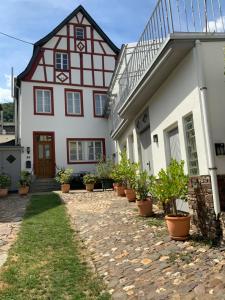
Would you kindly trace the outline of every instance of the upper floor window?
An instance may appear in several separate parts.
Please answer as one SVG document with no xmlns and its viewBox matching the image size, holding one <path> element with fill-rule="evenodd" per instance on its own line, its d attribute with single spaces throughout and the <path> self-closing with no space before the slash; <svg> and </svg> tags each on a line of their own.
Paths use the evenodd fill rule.
<svg viewBox="0 0 225 300">
<path fill-rule="evenodd" d="M 76 27 L 75 31 L 76 39 L 81 39 L 82 41 L 85 37 L 84 27 L 83 29 L 83 27 Z"/>
<path fill-rule="evenodd" d="M 71 116 L 83 116 L 83 106 L 82 91 L 80 90 L 65 90 L 65 102 L 66 108 L 65 106 L 66 111 L 66 115 Z"/>
<path fill-rule="evenodd" d="M 94 116 L 97 117 L 104 117 L 104 112 L 106 104 L 107 99 L 107 95 L 106 93 L 98 92 L 94 92 Z"/>
<path fill-rule="evenodd" d="M 54 114 L 53 105 L 53 89 L 51 88 L 44 87 L 38 88 L 40 87 L 34 87 L 34 113 L 37 114 L 41 114 L 52 115 Z"/>
<path fill-rule="evenodd" d="M 56 69 L 61 70 L 68 70 L 68 54 L 66 53 L 56 53 Z"/>
</svg>

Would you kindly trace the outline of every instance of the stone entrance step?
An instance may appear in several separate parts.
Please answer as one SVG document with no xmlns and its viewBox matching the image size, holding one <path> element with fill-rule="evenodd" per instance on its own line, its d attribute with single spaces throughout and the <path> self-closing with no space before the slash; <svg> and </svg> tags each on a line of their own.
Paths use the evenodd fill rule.
<svg viewBox="0 0 225 300">
<path fill-rule="evenodd" d="M 53 191 L 60 190 L 60 184 L 57 183 L 54 179 L 55 178 L 43 178 L 45 179 L 36 178 L 32 183 L 30 187 L 30 191 L 31 193 L 44 192 L 49 192 Z"/>
</svg>

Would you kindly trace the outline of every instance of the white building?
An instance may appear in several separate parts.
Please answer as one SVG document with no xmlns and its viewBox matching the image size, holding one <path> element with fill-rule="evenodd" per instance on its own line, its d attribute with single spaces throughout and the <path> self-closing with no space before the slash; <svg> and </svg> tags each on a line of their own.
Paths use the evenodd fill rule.
<svg viewBox="0 0 225 300">
<path fill-rule="evenodd" d="M 169 6 L 174 1 L 159 1 L 147 25 L 131 55 L 125 53 L 130 49 L 128 44 L 123 50 L 124 55 L 120 56 L 110 88 L 111 102 L 111 117 L 112 121 L 111 136 L 114 140 L 114 150 L 117 154 L 125 148 L 130 159 L 140 163 L 142 169 L 146 170 L 151 174 L 157 175 L 161 168 L 166 168 L 172 158 L 185 161 L 185 170 L 191 177 L 191 183 L 192 197 L 195 211 L 197 203 L 200 209 L 196 214 L 205 221 L 212 227 L 215 219 L 225 206 L 224 188 L 225 180 L 225 125 L 223 118 L 225 111 L 224 57 L 225 39 L 225 27 L 221 13 L 221 26 L 219 27 L 216 19 L 207 22 L 207 30 L 203 25 L 207 18 L 204 11 L 200 11 L 199 17 L 202 13 L 202 19 L 198 19 L 193 7 L 182 7 L 182 2 L 178 0 L 178 12 L 175 5 Z M 179 23 L 182 13 L 190 13 L 194 19 L 187 18 L 181 25 L 187 28 L 175 29 L 175 23 L 179 28 Z M 208 11 L 208 16 L 214 16 L 218 10 Z M 212 4 L 211 9 L 216 9 Z M 181 13 L 176 19 L 176 14 Z"/>
<path fill-rule="evenodd" d="M 35 43 L 32 57 L 26 69 L 17 78 L 17 132 L 18 142 L 24 149 L 21 168 L 33 171 L 34 175 L 40 178 L 45 177 L 49 178 L 55 175 L 56 167 L 74 167 L 74 172 L 93 171 L 97 162 L 105 156 L 111 156 L 108 127 L 108 122 L 104 115 L 104 110 L 107 99 L 107 92 L 115 66 L 116 61 L 119 50 L 99 27 L 81 5 L 80 6 L 72 13 L 50 33 L 42 39 Z"/>
</svg>

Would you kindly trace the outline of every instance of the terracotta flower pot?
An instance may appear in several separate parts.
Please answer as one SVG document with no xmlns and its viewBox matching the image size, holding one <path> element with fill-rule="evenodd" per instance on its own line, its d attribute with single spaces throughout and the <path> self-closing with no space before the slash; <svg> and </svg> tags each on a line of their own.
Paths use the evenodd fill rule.
<svg viewBox="0 0 225 300">
<path fill-rule="evenodd" d="M 8 194 L 8 189 L 6 188 L 1 188 L 0 191 L 0 197 L 6 197 Z"/>
<path fill-rule="evenodd" d="M 136 198 L 136 194 L 134 190 L 132 189 L 125 189 L 125 193 L 127 198 L 129 202 L 135 202 Z"/>
<path fill-rule="evenodd" d="M 88 184 L 86 184 L 86 190 L 90 192 L 93 192 L 94 188 L 94 184 L 92 183 Z"/>
<path fill-rule="evenodd" d="M 62 193 L 69 193 L 70 189 L 70 184 L 63 184 L 62 183 L 61 188 Z"/>
<path fill-rule="evenodd" d="M 152 199 L 148 198 L 145 200 L 139 200 L 138 199 L 137 204 L 139 211 L 140 216 L 147 217 L 151 216 L 153 212 L 152 211 Z"/>
<path fill-rule="evenodd" d="M 116 191 L 117 185 L 117 183 L 113 183 L 113 190 Z"/>
<path fill-rule="evenodd" d="M 18 190 L 19 195 L 24 196 L 22 195 L 27 195 L 29 191 L 29 186 L 22 186 L 19 188 L 19 192 Z"/>
<path fill-rule="evenodd" d="M 165 216 L 165 218 L 167 226 L 171 239 L 176 240 L 185 240 L 188 238 L 189 234 L 190 226 L 190 222 L 191 216 L 189 215 L 185 216 Z"/>
<path fill-rule="evenodd" d="M 124 197 L 125 197 L 125 187 L 123 186 L 117 186 L 116 192 L 117 190 L 117 196 Z"/>
</svg>

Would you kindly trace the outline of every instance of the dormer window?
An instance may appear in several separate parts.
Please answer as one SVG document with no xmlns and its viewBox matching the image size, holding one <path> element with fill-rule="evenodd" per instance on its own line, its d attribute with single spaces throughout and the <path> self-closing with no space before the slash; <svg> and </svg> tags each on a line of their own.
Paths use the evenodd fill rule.
<svg viewBox="0 0 225 300">
<path fill-rule="evenodd" d="M 84 29 L 83 27 L 76 27 L 75 31 L 76 39 L 83 40 L 85 38 L 85 34 Z"/>
<path fill-rule="evenodd" d="M 68 54 L 66 53 L 56 53 L 56 69 L 59 70 L 68 70 Z"/>
</svg>

